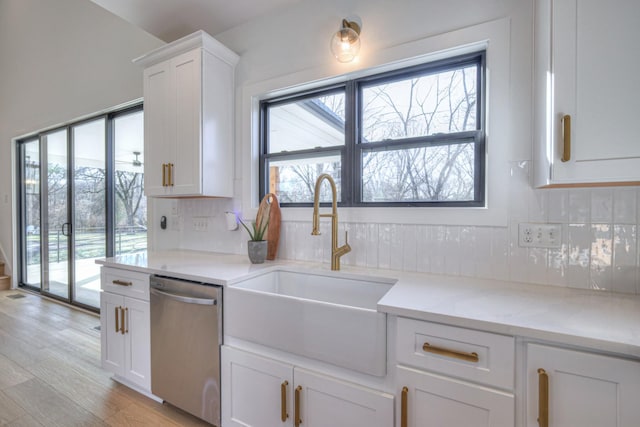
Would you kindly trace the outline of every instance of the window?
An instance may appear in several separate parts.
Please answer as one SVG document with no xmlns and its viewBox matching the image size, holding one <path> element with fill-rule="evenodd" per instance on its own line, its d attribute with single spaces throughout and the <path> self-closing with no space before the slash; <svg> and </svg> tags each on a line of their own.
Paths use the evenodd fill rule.
<svg viewBox="0 0 640 427">
<path fill-rule="evenodd" d="M 485 54 L 480 52 L 386 73 L 348 81 L 338 85 L 261 102 L 260 198 L 269 191 L 276 194 L 282 206 L 306 206 L 312 204 L 315 181 L 320 174 L 329 173 L 338 185 L 338 197 L 342 206 L 485 206 L 484 74 Z M 329 188 L 324 186 L 320 198 L 328 202 Z"/>
</svg>

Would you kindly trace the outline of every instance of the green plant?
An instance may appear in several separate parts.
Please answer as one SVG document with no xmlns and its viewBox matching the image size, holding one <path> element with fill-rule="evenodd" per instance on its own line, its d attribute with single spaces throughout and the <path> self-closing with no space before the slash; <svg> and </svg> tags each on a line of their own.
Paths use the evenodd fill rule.
<svg viewBox="0 0 640 427">
<path fill-rule="evenodd" d="M 252 222 L 252 229 L 250 229 L 239 217 L 238 220 L 248 233 L 251 241 L 264 241 L 264 235 L 268 227 L 269 220 L 267 219 L 263 224 L 257 225 L 256 222 Z"/>
</svg>

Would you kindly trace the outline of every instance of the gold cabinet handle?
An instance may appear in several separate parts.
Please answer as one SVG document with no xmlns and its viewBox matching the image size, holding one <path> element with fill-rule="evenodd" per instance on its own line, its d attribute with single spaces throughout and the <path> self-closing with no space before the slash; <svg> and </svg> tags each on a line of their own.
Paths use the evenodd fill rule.
<svg viewBox="0 0 640 427">
<path fill-rule="evenodd" d="M 125 313 L 123 317 L 123 326 L 125 329 L 123 334 L 128 333 L 128 308 L 125 307 L 124 312 Z"/>
<path fill-rule="evenodd" d="M 401 397 L 401 427 L 408 427 L 408 389 L 406 386 L 402 388 Z"/>
<path fill-rule="evenodd" d="M 539 392 L 538 415 L 538 423 L 540 427 L 548 427 L 549 423 L 549 382 L 547 373 L 543 368 L 538 369 Z"/>
<path fill-rule="evenodd" d="M 167 166 L 164 162 L 162 165 L 162 187 L 167 186 L 166 181 L 166 166 Z"/>
<path fill-rule="evenodd" d="M 125 319 L 125 309 L 121 308 L 120 309 L 120 331 L 124 336 L 125 332 L 125 325 L 124 327 Z"/>
<path fill-rule="evenodd" d="M 133 283 L 129 281 L 117 280 L 113 280 L 112 283 L 116 285 L 123 286 L 132 286 L 133 284 Z"/>
<path fill-rule="evenodd" d="M 115 332 L 118 333 L 120 329 L 119 324 L 119 319 L 118 314 L 119 316 L 118 310 L 119 312 L 119 307 L 115 307 Z"/>
<path fill-rule="evenodd" d="M 427 341 L 423 345 L 423 351 L 444 356 L 458 359 L 470 362 L 478 363 L 479 359 L 478 354 L 474 352 L 470 353 L 458 351 L 430 345 Z"/>
<path fill-rule="evenodd" d="M 174 164 L 173 163 L 169 163 L 168 166 L 168 171 L 169 169 L 168 176 L 168 186 L 174 186 L 174 182 L 173 171 Z"/>
<path fill-rule="evenodd" d="M 561 159 L 562 162 L 568 162 L 571 158 L 571 115 L 564 115 L 562 118 L 562 124 L 563 146 L 563 153 Z"/>
<path fill-rule="evenodd" d="M 286 405 L 286 394 L 288 383 L 289 382 L 285 380 L 281 385 L 281 421 L 284 422 L 287 420 L 288 416 Z"/>
<path fill-rule="evenodd" d="M 294 423 L 295 427 L 299 427 L 302 423 L 302 420 L 300 416 L 300 403 L 302 387 L 298 386 L 295 390 L 294 409 Z"/>
</svg>

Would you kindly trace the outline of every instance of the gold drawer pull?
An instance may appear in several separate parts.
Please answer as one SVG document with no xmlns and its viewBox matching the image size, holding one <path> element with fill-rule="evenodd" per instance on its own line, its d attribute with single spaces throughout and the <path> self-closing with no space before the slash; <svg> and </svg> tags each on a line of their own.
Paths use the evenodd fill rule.
<svg viewBox="0 0 640 427">
<path fill-rule="evenodd" d="M 129 281 L 117 280 L 113 280 L 112 283 L 116 285 L 123 286 L 132 286 L 133 284 L 133 283 Z"/>
<path fill-rule="evenodd" d="M 548 427 L 549 423 L 549 383 L 547 372 L 541 368 L 537 370 L 539 378 L 539 396 L 538 419 L 538 423 L 540 427 Z"/>
<path fill-rule="evenodd" d="M 298 386 L 295 390 L 294 409 L 294 423 L 295 427 L 299 427 L 302 422 L 302 420 L 300 414 L 300 403 L 302 387 Z"/>
<path fill-rule="evenodd" d="M 120 330 L 119 323 L 119 316 L 118 318 L 119 312 L 119 308 L 121 307 L 115 307 L 115 331 L 117 334 Z"/>
<path fill-rule="evenodd" d="M 284 422 L 287 420 L 288 416 L 286 405 L 286 392 L 288 384 L 288 381 L 285 380 L 281 385 L 281 421 Z"/>
<path fill-rule="evenodd" d="M 571 115 L 564 115 L 562 119 L 563 143 L 563 153 L 561 159 L 562 162 L 568 162 L 571 158 Z"/>
<path fill-rule="evenodd" d="M 401 395 L 401 427 L 408 427 L 408 389 L 405 385 L 402 390 Z"/>
<path fill-rule="evenodd" d="M 458 359 L 470 362 L 478 363 L 479 359 L 478 354 L 474 352 L 470 353 L 447 349 L 430 345 L 427 341 L 423 345 L 423 351 L 444 356 Z"/>
</svg>

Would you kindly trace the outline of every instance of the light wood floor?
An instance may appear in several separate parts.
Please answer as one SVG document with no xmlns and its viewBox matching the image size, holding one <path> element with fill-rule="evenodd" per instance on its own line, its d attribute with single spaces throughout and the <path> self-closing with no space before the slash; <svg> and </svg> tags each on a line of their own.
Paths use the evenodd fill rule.
<svg viewBox="0 0 640 427">
<path fill-rule="evenodd" d="M 109 374 L 100 368 L 100 332 L 94 328 L 99 325 L 99 318 L 28 293 L 19 291 L 0 291 L 0 425 L 21 426 L 209 426 L 204 422 L 168 405 L 159 404 L 111 380 Z M 8 296 L 17 294 L 25 295 L 20 299 L 12 299 Z"/>
</svg>

